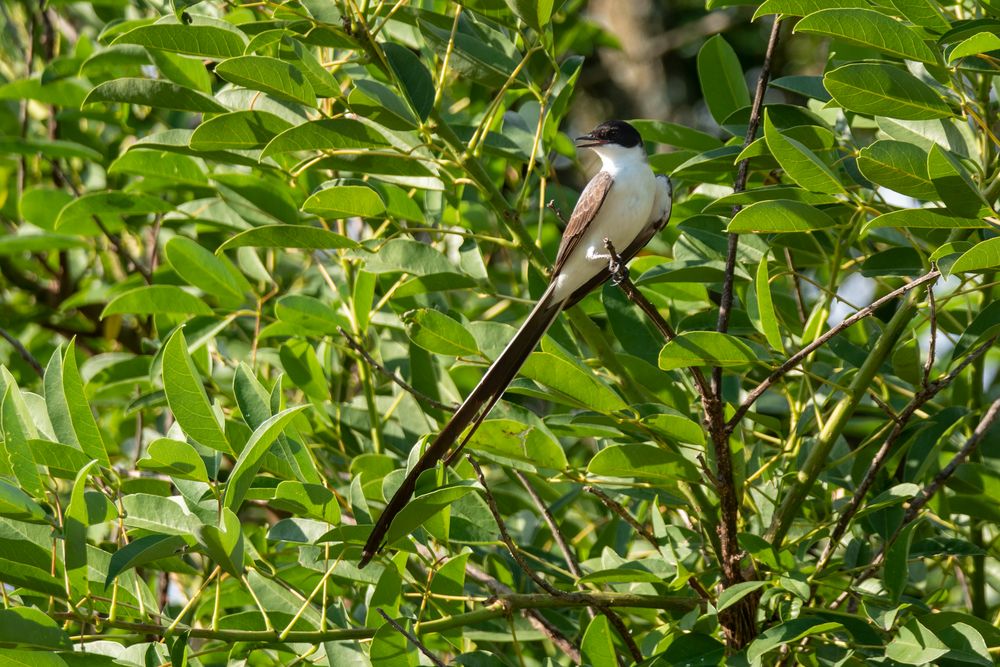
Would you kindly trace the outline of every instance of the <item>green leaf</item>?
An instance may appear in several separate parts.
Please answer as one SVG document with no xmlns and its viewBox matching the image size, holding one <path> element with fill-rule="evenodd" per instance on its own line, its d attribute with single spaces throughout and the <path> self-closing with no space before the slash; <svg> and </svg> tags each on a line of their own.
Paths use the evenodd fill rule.
<svg viewBox="0 0 1000 667">
<path fill-rule="evenodd" d="M 65 513 L 63 529 L 64 559 L 67 581 L 75 596 L 86 596 L 89 592 L 87 572 L 87 532 L 89 525 L 88 509 L 85 498 L 86 482 L 92 471 L 99 462 L 92 460 L 79 471 L 73 483 L 70 500 Z"/>
<path fill-rule="evenodd" d="M 175 236 L 168 241 L 164 247 L 164 253 L 175 272 L 188 283 L 217 298 L 222 302 L 233 306 L 238 305 L 244 300 L 242 287 L 234 275 L 235 271 L 224 258 L 219 257 L 189 238 L 181 236 Z"/>
<path fill-rule="evenodd" d="M 958 229 L 987 227 L 985 223 L 977 219 L 949 215 L 944 209 L 924 209 L 905 209 L 888 212 L 877 217 L 867 223 L 866 229 L 888 227 L 938 229 Z"/>
<path fill-rule="evenodd" d="M 759 361 L 757 354 L 743 342 L 731 335 L 707 331 L 691 331 L 681 333 L 662 348 L 659 357 L 659 368 L 667 370 L 697 366 L 743 366 Z"/>
<path fill-rule="evenodd" d="M 747 650 L 747 658 L 752 662 L 756 662 L 764 654 L 782 645 L 798 641 L 808 636 L 834 631 L 843 628 L 842 624 L 813 617 L 802 617 L 777 624 L 769 628 L 750 644 Z"/>
<path fill-rule="evenodd" d="M 950 64 L 961 58 L 985 53 L 993 51 L 1000 50 L 1000 36 L 992 32 L 981 32 L 966 39 L 954 47 L 948 54 L 947 62 Z"/>
<path fill-rule="evenodd" d="M 883 568 L 883 582 L 892 604 L 898 604 L 909 578 L 909 552 L 914 530 L 919 522 L 912 522 L 901 530 L 897 538 L 888 548 Z"/>
<path fill-rule="evenodd" d="M 156 23 L 151 25 L 140 26 L 117 37 L 111 44 L 133 44 L 197 57 L 217 59 L 236 57 L 243 54 L 247 42 L 238 30 L 229 30 L 212 25 Z"/>
<path fill-rule="evenodd" d="M 309 484 L 291 480 L 287 480 L 278 484 L 273 497 L 268 503 L 271 507 L 310 517 L 332 524 L 339 524 L 341 516 L 340 509 L 335 496 L 331 491 L 319 484 Z"/>
<path fill-rule="evenodd" d="M 768 258 L 766 253 L 758 264 L 754 283 L 757 311 L 760 328 L 773 349 L 783 354 L 784 348 L 778 324 L 777 314 L 772 299 L 768 269 Z"/>
<path fill-rule="evenodd" d="M 771 122 L 770 113 L 765 111 L 764 130 L 767 147 L 789 178 L 807 190 L 828 194 L 846 194 L 846 190 L 831 169 L 808 148 L 798 141 L 781 133 Z"/>
<path fill-rule="evenodd" d="M 167 535 L 153 534 L 134 539 L 112 554 L 105 581 L 105 589 L 124 571 L 158 560 L 170 557 L 186 545 L 185 539 L 177 535 Z"/>
<path fill-rule="evenodd" d="M 199 375 L 188 351 L 186 341 L 182 330 L 178 329 L 166 342 L 163 349 L 162 372 L 163 386 L 169 406 L 176 420 L 187 436 L 205 446 L 228 454 L 232 449 L 216 415 L 211 406 Z"/>
<path fill-rule="evenodd" d="M 304 225 L 267 225 L 243 231 L 229 238 L 217 248 L 216 254 L 231 248 L 250 247 L 266 247 L 312 249 L 334 249 L 359 247 L 356 242 L 342 235 L 321 228 Z"/>
<path fill-rule="evenodd" d="M 383 135 L 371 127 L 357 120 L 346 118 L 335 118 L 308 122 L 289 128 L 274 138 L 264 149 L 261 154 L 261 159 L 274 155 L 287 152 L 345 151 L 361 152 L 375 148 L 389 147 L 389 143 Z"/>
<path fill-rule="evenodd" d="M 309 406 L 303 405 L 284 410 L 269 418 L 254 431 L 235 463 L 227 483 L 223 503 L 225 507 L 235 511 L 242 503 L 260 467 L 263 457 L 277 438 L 297 414 Z"/>
<path fill-rule="evenodd" d="M 313 332 L 325 335 L 338 333 L 338 327 L 351 328 L 349 320 L 345 316 L 318 299 L 309 296 L 297 294 L 291 294 L 280 298 L 275 305 L 275 314 L 281 322 L 286 322 L 307 332 Z"/>
<path fill-rule="evenodd" d="M 391 545 L 400 539 L 414 532 L 420 525 L 475 489 L 471 483 L 460 483 L 439 488 L 411 499 L 393 520 L 386 537 L 386 544 Z"/>
<path fill-rule="evenodd" d="M 875 184 L 908 196 L 928 201 L 937 200 L 938 194 L 927 172 L 927 152 L 913 143 L 890 140 L 879 140 L 860 150 L 857 160 L 857 165 L 862 174 Z"/>
<path fill-rule="evenodd" d="M 708 635 L 697 632 L 689 632 L 675 636 L 661 656 L 661 660 L 670 665 L 683 665 L 687 667 L 715 667 L 724 663 L 726 648 L 718 640 Z"/>
<path fill-rule="evenodd" d="M 903 664 L 922 665 L 934 664 L 938 659 L 949 653 L 949 648 L 937 635 L 914 618 L 904 626 L 900 628 L 898 634 L 888 645 L 885 652 L 887 658 Z"/>
<path fill-rule="evenodd" d="M 0 463 L 0 469 L 5 469 L 12 473 L 21 488 L 38 497 L 43 496 L 44 488 L 30 441 L 38 435 L 29 410 L 18 385 L 5 369 L 0 369 L 0 379 L 6 380 L 6 389 L 0 399 L 0 424 L 4 438 L 0 443 L 0 456 L 5 457 Z M 21 513 L 19 497 L 16 493 L 12 505 L 4 509 L 0 509 L 0 513 L 9 512 Z M 29 508 L 32 521 L 44 520 L 44 512 L 37 516 L 33 504 L 24 506 Z M 5 501 L 0 500 L 0 508 L 4 507 Z M 53 353 L 53 357 L 58 357 L 58 350 Z"/>
<path fill-rule="evenodd" d="M 357 255 L 365 260 L 365 270 L 375 274 L 404 272 L 418 276 L 425 276 L 439 274 L 461 274 L 460 270 L 431 245 L 408 239 L 397 238 L 389 241 L 380 246 L 377 252 Z"/>
<path fill-rule="evenodd" d="M 385 212 L 385 204 L 377 191 L 366 185 L 345 185 L 325 188 L 308 197 L 301 209 L 324 218 L 336 219 L 356 216 L 361 217 L 382 217 Z"/>
<path fill-rule="evenodd" d="M 584 633 L 580 648 L 584 662 L 594 665 L 617 665 L 617 657 L 611 633 L 611 629 L 607 617 L 598 613 L 589 623 Z"/>
<path fill-rule="evenodd" d="M 646 444 L 632 444 L 628 445 L 614 445 L 601 450 L 587 464 L 587 474 L 605 477 L 646 479 L 661 483 L 673 483 L 679 480 L 694 482 L 701 481 L 701 473 L 693 463 L 668 449 Z"/>
<path fill-rule="evenodd" d="M 426 120 L 433 106 L 435 91 L 435 87 L 431 74 L 416 55 L 409 49 L 399 44 L 392 42 L 386 42 L 382 46 L 390 67 L 401 85 L 411 109 L 422 121 Z M 529 4 L 537 6 L 537 1 Z M 551 5 L 551 0 L 545 0 Z"/>
<path fill-rule="evenodd" d="M 454 356 L 470 356 L 479 354 L 479 350 L 474 338 L 461 323 L 434 309 L 420 309 L 406 312 L 402 318 L 407 330 L 407 335 L 414 343 L 433 353 Z"/>
<path fill-rule="evenodd" d="M 83 382 L 76 361 L 75 343 L 71 341 L 67 348 L 65 356 L 61 357 L 59 351 L 54 352 L 46 369 L 44 380 L 46 396 L 46 407 L 57 436 L 61 442 L 78 446 L 89 457 L 109 468 L 110 462 L 104 441 L 85 395 Z"/>
<path fill-rule="evenodd" d="M 779 233 L 806 232 L 835 226 L 836 222 L 827 214 L 814 206 L 798 201 L 780 199 L 759 202 L 741 209 L 728 225 L 727 230 L 731 233 Z"/>
<path fill-rule="evenodd" d="M 101 83 L 91 91 L 83 101 L 82 106 L 99 103 L 120 103 L 142 105 L 163 109 L 169 109 L 201 113 L 208 112 L 224 112 L 228 110 L 213 98 L 185 87 L 167 81 L 136 78 L 121 78 Z"/>
<path fill-rule="evenodd" d="M 811 13 L 796 24 L 794 31 L 829 36 L 847 42 L 869 47 L 900 58 L 932 64 L 936 64 L 938 60 L 934 53 L 914 30 L 880 12 L 870 9 L 840 9 L 834 8 Z"/>
<path fill-rule="evenodd" d="M 981 208 L 990 208 L 965 166 L 953 155 L 936 144 L 930 148 L 927 160 L 927 171 L 941 199 L 949 210 L 961 216 L 978 219 Z"/>
<path fill-rule="evenodd" d="M 994 301 L 983 307 L 962 333 L 952 352 L 952 363 L 961 358 L 964 353 L 1000 332 L 1000 301 Z"/>
<path fill-rule="evenodd" d="M 0 478 L 0 516 L 20 521 L 43 524 L 48 523 L 48 518 L 43 508 L 36 503 L 23 491 L 4 480 Z"/>
<path fill-rule="evenodd" d="M 929 86 L 908 72 L 893 65 L 873 63 L 852 63 L 828 72 L 824 75 L 824 85 L 837 103 L 849 111 L 906 120 L 918 120 L 942 118 L 952 115 L 951 110 L 942 98 Z"/>
<path fill-rule="evenodd" d="M 174 313 L 198 315 L 213 315 L 212 309 L 200 299 L 179 287 L 171 285 L 149 285 L 127 291 L 112 299 L 101 313 L 101 319 L 118 314 L 153 315 Z"/>
<path fill-rule="evenodd" d="M 210 558 L 226 572 L 233 576 L 238 578 L 242 576 L 244 569 L 244 546 L 242 529 L 240 521 L 234 512 L 228 507 L 223 507 L 221 514 L 221 520 L 220 525 L 203 525 L 199 528 L 198 537 L 199 543 L 204 546 Z"/>
<path fill-rule="evenodd" d="M 643 419 L 643 423 L 669 438 L 679 442 L 700 445 L 705 444 L 705 435 L 703 427 L 693 420 L 679 414 L 661 413 Z"/>
<path fill-rule="evenodd" d="M 126 526 L 150 531 L 154 533 L 179 536 L 188 540 L 203 523 L 197 517 L 188 511 L 179 497 L 171 498 L 141 493 L 122 496 L 121 502 L 124 513 L 124 522 Z"/>
<path fill-rule="evenodd" d="M 188 156 L 165 151 L 151 150 L 131 150 L 118 157 L 108 168 L 108 175 L 130 174 L 151 178 L 163 179 L 179 183 L 198 186 L 208 186 L 208 180 L 197 160 Z"/>
<path fill-rule="evenodd" d="M 677 124 L 664 121 L 657 121 L 641 119 L 635 119 L 629 121 L 640 133 L 645 141 L 658 143 L 701 152 L 716 149 L 722 147 L 723 143 L 713 135 Z"/>
<path fill-rule="evenodd" d="M 6 609 L 0 609 L 0 644 L 20 646 L 32 646 L 50 649 L 72 649 L 73 645 L 69 637 L 56 622 L 40 610 L 32 607 L 17 607 Z"/>
<path fill-rule="evenodd" d="M 770 585 L 770 581 L 746 581 L 731 586 L 723 591 L 719 596 L 715 604 L 717 612 L 721 612 L 726 609 L 732 606 L 748 595 L 766 586 Z"/>
<path fill-rule="evenodd" d="M 174 208 L 161 198 L 138 193 L 110 191 L 108 192 L 93 192 L 74 199 L 61 209 L 55 223 L 55 229 L 71 234 L 84 235 L 100 235 L 104 233 L 91 219 L 95 216 L 101 217 L 109 231 L 116 231 L 122 227 L 121 217 L 168 213 Z"/>
<path fill-rule="evenodd" d="M 141 469 L 160 473 L 178 478 L 204 482 L 208 482 L 209 478 L 204 461 L 194 448 L 186 442 L 165 438 L 159 438 L 150 443 L 146 450 L 146 456 L 137 462 L 137 467 Z"/>
<path fill-rule="evenodd" d="M 721 35 L 715 35 L 707 40 L 698 53 L 697 66 L 702 93 L 711 115 L 721 125 L 731 114 L 752 104 L 742 69 L 735 51 Z"/>
<path fill-rule="evenodd" d="M 103 155 L 92 148 L 78 143 L 62 140 L 14 137 L 0 137 L 0 153 L 9 154 L 32 155 L 41 155 L 52 158 L 61 158 L 66 159 L 77 158 L 94 162 L 103 162 Z"/>
<path fill-rule="evenodd" d="M 940 4 L 935 0 L 891 0 L 892 5 L 908 20 L 916 25 L 938 33 L 946 32 L 951 28 L 951 24 L 942 12 Z"/>
<path fill-rule="evenodd" d="M 310 107 L 316 107 L 317 99 L 312 86 L 301 71 L 290 63 L 274 58 L 263 56 L 245 55 L 225 60 L 217 64 L 214 71 L 217 75 L 229 82 L 248 88 L 261 91 L 276 97 L 303 104 Z"/>
<path fill-rule="evenodd" d="M 561 471 L 566 469 L 568 463 L 564 451 L 558 442 L 538 428 L 514 419 L 490 419 L 483 422 L 473 435 L 467 446 L 472 450 L 484 453 L 502 461 L 510 460 L 523 462 L 537 467 Z"/>
<path fill-rule="evenodd" d="M 754 21 L 761 16 L 773 14 L 778 14 L 794 16 L 806 16 L 832 7 L 849 8 L 866 8 L 871 6 L 864 0 L 765 0 L 756 11 L 753 17 Z"/>
<path fill-rule="evenodd" d="M 254 110 L 243 110 L 219 115 L 209 119 L 199 125 L 190 136 L 190 147 L 197 151 L 240 150 L 250 150 L 263 148 L 277 136 L 292 126 L 287 120 L 266 111 Z"/>
<path fill-rule="evenodd" d="M 543 351 L 531 353 L 521 369 L 521 374 L 546 386 L 590 409 L 606 414 L 625 409 L 627 405 L 618 394 L 591 372 L 577 363 L 562 356 Z"/>
</svg>

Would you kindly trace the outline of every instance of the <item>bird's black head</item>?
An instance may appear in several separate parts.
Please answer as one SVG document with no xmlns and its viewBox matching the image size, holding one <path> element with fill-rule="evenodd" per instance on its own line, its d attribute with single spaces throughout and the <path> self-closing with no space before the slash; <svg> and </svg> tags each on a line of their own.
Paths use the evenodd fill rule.
<svg viewBox="0 0 1000 667">
<path fill-rule="evenodd" d="M 619 120 L 610 120 L 600 124 L 587 135 L 577 138 L 577 147 L 593 147 L 612 144 L 630 148 L 641 145 L 642 140 L 637 130 L 627 122 Z"/>
</svg>

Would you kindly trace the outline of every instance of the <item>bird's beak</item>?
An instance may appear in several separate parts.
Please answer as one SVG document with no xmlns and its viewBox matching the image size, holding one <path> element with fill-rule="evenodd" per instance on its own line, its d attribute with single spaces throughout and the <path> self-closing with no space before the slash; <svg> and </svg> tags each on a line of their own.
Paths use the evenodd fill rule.
<svg viewBox="0 0 1000 667">
<path fill-rule="evenodd" d="M 575 139 L 577 148 L 584 148 L 600 146 L 607 144 L 607 141 L 593 137 L 592 134 L 588 134 Z"/>
</svg>

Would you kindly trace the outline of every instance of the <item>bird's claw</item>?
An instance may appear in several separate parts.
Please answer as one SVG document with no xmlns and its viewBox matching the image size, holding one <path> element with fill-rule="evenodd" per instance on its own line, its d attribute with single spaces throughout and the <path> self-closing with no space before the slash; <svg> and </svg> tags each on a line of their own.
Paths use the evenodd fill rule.
<svg viewBox="0 0 1000 667">
<path fill-rule="evenodd" d="M 624 264 L 612 259 L 609 264 L 609 269 L 611 273 L 611 281 L 614 286 L 617 286 L 629 278 L 629 268 Z"/>
</svg>

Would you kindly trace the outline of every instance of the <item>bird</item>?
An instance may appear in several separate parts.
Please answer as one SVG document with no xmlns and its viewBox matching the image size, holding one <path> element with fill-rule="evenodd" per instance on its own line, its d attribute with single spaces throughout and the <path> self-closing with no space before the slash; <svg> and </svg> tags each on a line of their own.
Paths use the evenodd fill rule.
<svg viewBox="0 0 1000 667">
<path fill-rule="evenodd" d="M 649 164 L 641 136 L 630 123 L 619 120 L 609 120 L 598 125 L 589 133 L 576 139 L 577 147 L 593 150 L 601 160 L 602 168 L 585 186 L 565 228 L 547 288 L 521 326 L 475 387 L 432 441 L 389 501 L 372 530 L 363 549 L 359 567 L 364 567 L 380 551 L 393 519 L 409 502 L 420 474 L 444 460 L 446 465 L 452 462 L 516 376 L 517 372 L 561 311 L 573 305 L 613 275 L 624 277 L 624 264 L 643 248 L 669 221 L 672 202 L 672 190 L 668 176 L 654 174 Z M 472 426 L 458 445 L 452 450 L 462 433 Z"/>
</svg>

